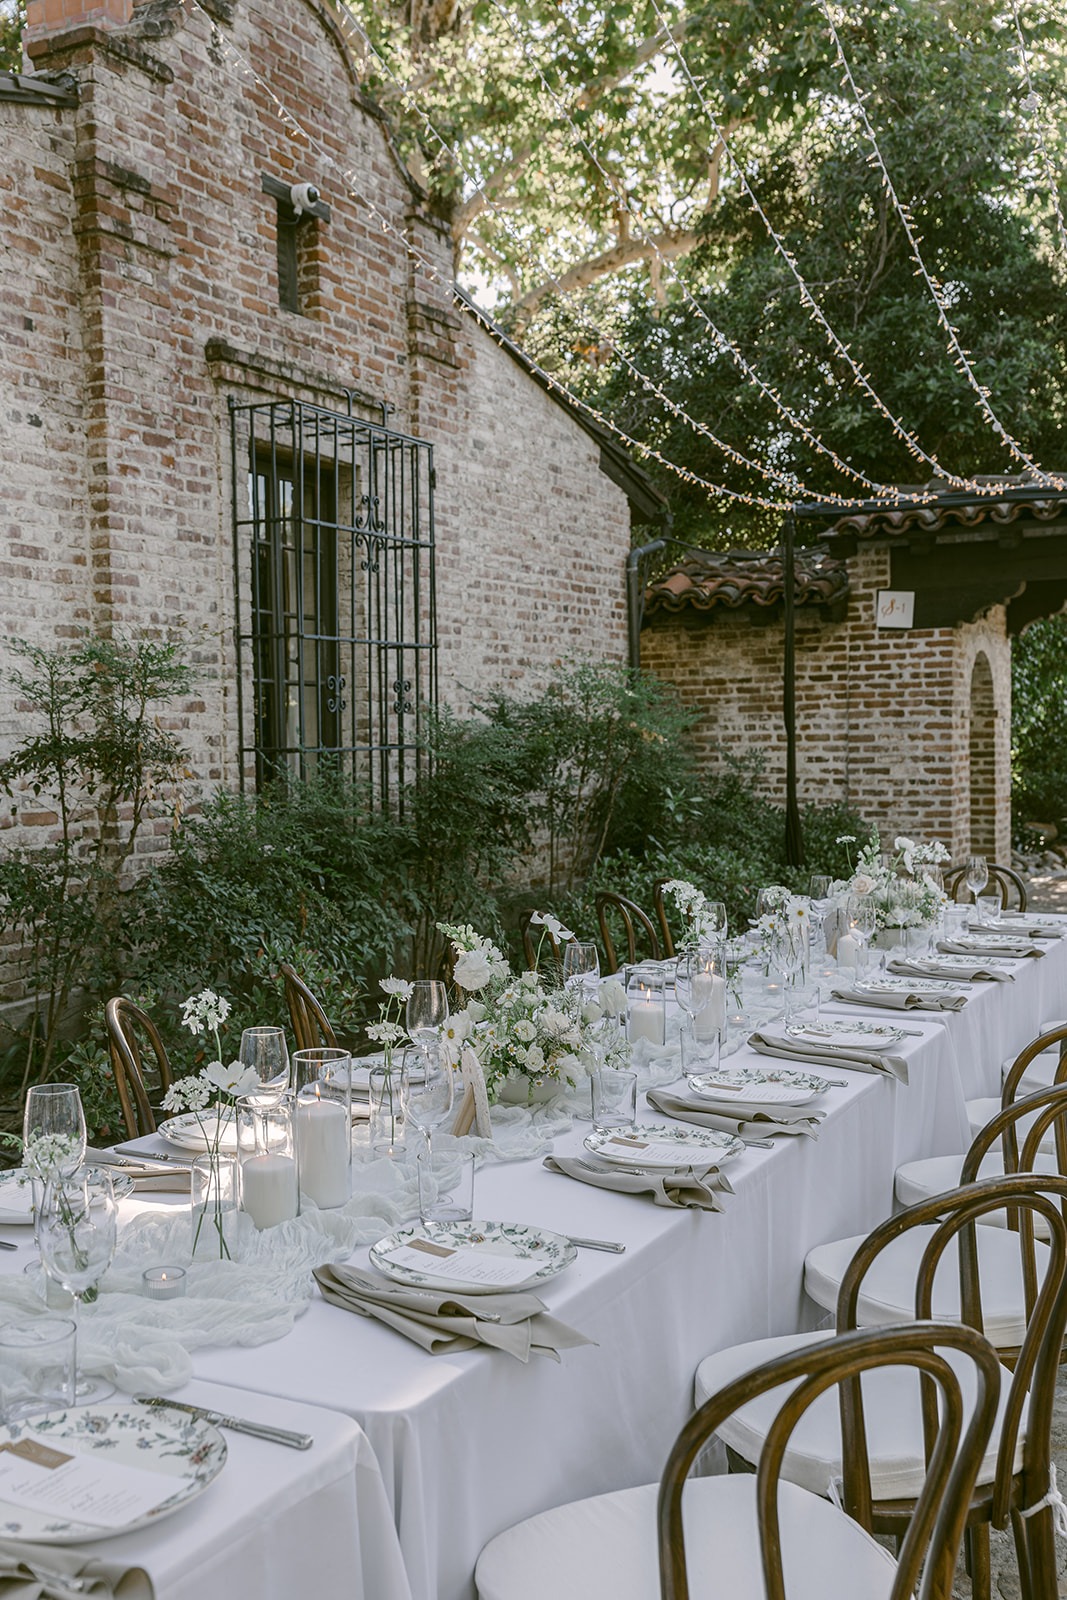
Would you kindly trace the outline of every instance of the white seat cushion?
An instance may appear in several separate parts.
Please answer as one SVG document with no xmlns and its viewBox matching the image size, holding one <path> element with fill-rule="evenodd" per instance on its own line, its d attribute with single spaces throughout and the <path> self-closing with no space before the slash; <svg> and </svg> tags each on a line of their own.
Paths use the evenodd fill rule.
<svg viewBox="0 0 1067 1600">
<path fill-rule="evenodd" d="M 985 1335 L 998 1350 L 1019 1348 L 1025 1332 L 1026 1318 L 1018 1234 L 987 1226 L 976 1230 Z M 873 1262 L 864 1279 L 858 1303 L 858 1322 L 865 1327 L 914 1320 L 915 1284 L 920 1257 L 934 1229 L 932 1225 L 913 1227 L 886 1246 Z M 811 1249 L 805 1261 L 805 1290 L 816 1303 L 836 1313 L 838 1291 L 847 1266 L 866 1236 L 859 1235 Z M 959 1322 L 959 1286 L 956 1241 L 951 1242 L 942 1257 L 934 1287 L 932 1313 L 935 1320 Z M 1048 1246 L 1035 1243 L 1038 1276 L 1043 1278 L 1048 1256 Z"/>
<path fill-rule="evenodd" d="M 898 1204 L 903 1207 L 914 1205 L 959 1186 L 963 1159 L 960 1155 L 928 1158 L 904 1164 L 897 1171 L 895 1177 L 895 1193 Z M 998 1147 L 982 1158 L 978 1174 L 980 1178 L 1003 1176 L 1003 1157 Z M 1056 1174 L 1058 1170 L 1056 1159 L 1052 1154 L 1039 1153 L 1034 1170 Z M 982 1224 L 1007 1227 L 1007 1214 L 1003 1211 L 989 1213 L 978 1219 Z M 1043 1218 L 1037 1217 L 1034 1222 L 1037 1238 L 1048 1239 L 1048 1228 Z"/>
<path fill-rule="evenodd" d="M 570 1503 L 528 1519 L 494 1538 L 481 1553 L 474 1573 L 479 1600 L 629 1600 L 660 1600 L 656 1516 L 657 1484 Z M 830 1504 L 785 1481 L 780 1485 L 779 1510 L 786 1591 L 790 1600 L 881 1600 L 890 1594 L 896 1566 L 892 1556 L 854 1522 Z M 683 1498 L 689 1586 L 694 1597 L 722 1596 L 724 1600 L 765 1600 L 753 1474 L 690 1479 Z"/>
<path fill-rule="evenodd" d="M 968 1101 L 965 1105 L 970 1125 L 972 1140 L 1002 1109 L 1000 1099 L 990 1097 Z M 1030 1113 L 1018 1119 L 1014 1125 L 1020 1150 L 1030 1129 L 1033 1125 L 1037 1113 Z M 1050 1126 L 1042 1137 L 1040 1148 L 1042 1152 L 1054 1152 L 1055 1146 L 1054 1128 Z"/>
<path fill-rule="evenodd" d="M 1052 1088 L 1059 1063 L 1059 1048 L 1051 1048 L 1042 1052 L 1030 1062 L 1015 1090 L 1016 1099 L 1044 1088 Z M 1006 1078 L 1017 1057 L 1011 1055 L 1002 1064 L 1002 1081 Z"/>
<path fill-rule="evenodd" d="M 862 1380 L 872 1494 L 876 1500 L 917 1498 L 923 1487 L 925 1468 L 918 1374 L 904 1367 L 887 1367 L 867 1373 Z M 790 1436 L 781 1475 L 816 1494 L 826 1495 L 831 1479 L 840 1479 L 843 1471 L 838 1393 L 836 1389 L 822 1394 L 806 1411 Z M 694 1403 L 698 1406 L 742 1374 L 788 1352 L 827 1340 L 826 1330 L 812 1334 L 790 1335 L 736 1346 L 707 1357 L 697 1368 Z M 719 1438 L 749 1463 L 756 1463 L 773 1420 L 794 1383 L 771 1390 L 734 1412 L 718 1430 Z M 1004 1368 L 996 1424 L 979 1473 L 979 1485 L 993 1482 L 1001 1425 L 1012 1375 Z M 973 1363 L 955 1351 L 945 1351 L 946 1357 L 958 1376 L 969 1415 L 975 1388 Z M 1022 1441 L 1016 1451 L 1016 1470 L 1022 1469 Z"/>
</svg>

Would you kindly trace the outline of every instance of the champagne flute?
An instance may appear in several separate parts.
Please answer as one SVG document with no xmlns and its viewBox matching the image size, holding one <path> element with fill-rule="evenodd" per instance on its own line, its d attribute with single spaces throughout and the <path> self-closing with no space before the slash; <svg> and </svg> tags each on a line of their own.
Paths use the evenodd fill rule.
<svg viewBox="0 0 1067 1600">
<path fill-rule="evenodd" d="M 404 1052 L 404 1066 L 408 1069 L 404 1078 L 403 1105 L 405 1117 L 422 1134 L 428 1155 L 432 1154 L 432 1134 L 448 1117 L 452 1109 L 454 1097 L 454 1075 L 439 1041 L 430 1040 Z"/>
<path fill-rule="evenodd" d="M 243 1030 L 239 1055 L 242 1066 L 255 1068 L 260 1084 L 260 1094 L 252 1096 L 265 1104 L 279 1099 L 290 1084 L 289 1056 L 284 1028 L 271 1026 L 258 1026 Z"/>
<path fill-rule="evenodd" d="M 977 906 L 977 897 L 987 885 L 989 876 L 986 859 L 982 856 L 975 855 L 967 859 L 964 876 L 967 887 L 971 890 L 974 901 Z"/>
<path fill-rule="evenodd" d="M 411 992 L 406 1002 L 405 1017 L 406 1029 L 413 1042 L 425 1051 L 427 1047 L 440 1040 L 442 1030 L 449 1017 L 449 1009 L 446 986 L 440 980 L 417 980 L 412 983 Z"/>
<path fill-rule="evenodd" d="M 75 1326 L 75 1352 L 83 1300 L 96 1288 L 112 1260 L 116 1246 L 117 1206 L 110 1175 L 100 1170 L 84 1170 L 71 1177 L 58 1176 L 46 1185 L 38 1222 L 38 1243 L 42 1264 L 48 1276 L 73 1296 L 73 1318 Z M 76 1384 L 76 1403 L 97 1403 L 114 1393 L 114 1386 L 102 1380 L 83 1378 Z"/>
</svg>

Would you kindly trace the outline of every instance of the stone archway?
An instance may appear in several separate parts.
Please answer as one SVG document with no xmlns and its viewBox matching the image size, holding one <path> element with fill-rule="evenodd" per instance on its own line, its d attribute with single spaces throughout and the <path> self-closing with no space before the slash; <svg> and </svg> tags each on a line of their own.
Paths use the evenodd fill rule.
<svg viewBox="0 0 1067 1600">
<path fill-rule="evenodd" d="M 996 751 L 996 716 L 993 677 L 988 657 L 980 651 L 975 658 L 971 675 L 970 692 L 969 746 L 970 844 L 972 852 L 996 859 L 997 830 Z"/>
</svg>

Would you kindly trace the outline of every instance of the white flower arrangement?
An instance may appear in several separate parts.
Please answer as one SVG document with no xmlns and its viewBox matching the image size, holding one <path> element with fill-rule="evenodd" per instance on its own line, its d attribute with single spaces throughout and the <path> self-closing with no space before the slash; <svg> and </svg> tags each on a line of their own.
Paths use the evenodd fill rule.
<svg viewBox="0 0 1067 1600">
<path fill-rule="evenodd" d="M 707 898 L 699 888 L 687 880 L 670 880 L 663 884 L 663 893 L 670 895 L 678 912 L 686 926 L 686 942 L 707 938 L 719 932 L 712 916 Z"/>
<path fill-rule="evenodd" d="M 622 984 L 605 985 L 598 1003 L 590 1002 L 580 987 L 549 988 L 536 970 L 516 975 L 496 947 L 469 929 L 437 924 L 441 932 L 450 939 L 457 954 L 455 980 L 465 1004 L 451 1012 L 445 1040 L 456 1053 L 465 1043 L 476 1052 L 484 1072 L 490 1100 L 495 1102 L 507 1080 L 526 1080 L 535 1085 L 554 1081 L 562 1088 L 580 1081 L 606 1053 L 610 1060 L 629 1048 L 610 1021 L 626 1009 Z M 481 980 L 472 985 L 463 979 L 472 975 Z M 464 957 L 478 957 L 479 965 L 465 962 Z"/>
<path fill-rule="evenodd" d="M 928 926 L 939 918 L 946 900 L 943 890 L 930 875 L 930 870 L 949 861 L 951 855 L 940 840 L 916 841 L 907 836 L 897 836 L 887 860 L 883 860 L 880 837 L 876 832 L 858 853 L 850 879 L 836 881 L 832 891 L 840 899 L 852 896 L 871 898 L 876 906 L 878 930 Z M 836 841 L 847 846 L 857 843 L 854 836 L 843 835 Z"/>
</svg>

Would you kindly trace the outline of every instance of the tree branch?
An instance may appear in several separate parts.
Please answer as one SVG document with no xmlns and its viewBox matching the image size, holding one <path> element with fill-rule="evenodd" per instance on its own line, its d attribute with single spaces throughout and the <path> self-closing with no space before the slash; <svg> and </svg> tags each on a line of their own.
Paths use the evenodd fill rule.
<svg viewBox="0 0 1067 1600">
<path fill-rule="evenodd" d="M 459 246 L 477 217 L 483 213 L 496 193 L 521 172 L 529 160 L 532 153 L 532 146 L 526 144 L 516 151 L 511 161 L 494 172 L 456 211 L 453 218 L 452 229 L 454 243 Z"/>
<path fill-rule="evenodd" d="M 699 235 L 695 230 L 671 230 L 660 234 L 622 241 L 596 255 L 575 264 L 556 277 L 545 280 L 512 303 L 511 309 L 527 317 L 537 310 L 543 300 L 553 293 L 572 293 L 587 287 L 601 278 L 617 272 L 635 263 L 664 257 L 672 259 L 686 254 L 698 245 Z"/>
<path fill-rule="evenodd" d="M 680 45 L 691 27 L 692 19 L 684 17 L 670 29 L 661 28 L 653 35 L 643 41 L 636 47 L 628 64 L 616 72 L 593 79 L 584 87 L 576 101 L 576 107 L 585 110 L 604 94 L 623 83 L 632 73 L 664 51 L 670 42 Z"/>
</svg>

